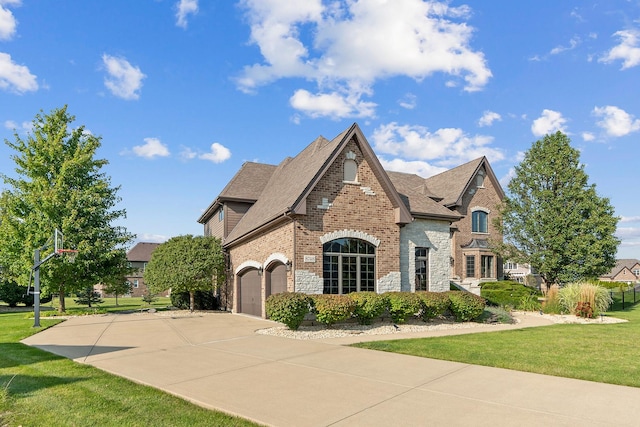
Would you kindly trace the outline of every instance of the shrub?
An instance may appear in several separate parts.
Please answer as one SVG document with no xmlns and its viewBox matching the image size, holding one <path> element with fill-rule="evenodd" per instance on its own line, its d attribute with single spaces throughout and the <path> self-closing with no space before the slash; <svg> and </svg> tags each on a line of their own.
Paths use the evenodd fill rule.
<svg viewBox="0 0 640 427">
<path fill-rule="evenodd" d="M 26 293 L 26 288 L 23 287 L 12 281 L 6 281 L 2 280 L 0 283 L 0 300 L 3 301 L 9 305 L 9 307 L 16 307 L 18 302 L 23 302 L 23 298 Z"/>
<path fill-rule="evenodd" d="M 449 309 L 450 303 L 448 295 L 443 292 L 417 292 L 421 302 L 421 308 L 420 315 L 425 322 L 431 319 L 441 316 Z"/>
<path fill-rule="evenodd" d="M 542 311 L 547 314 L 562 314 L 562 307 L 559 300 L 559 287 L 556 285 L 552 285 L 547 291 L 545 300 L 542 305 Z"/>
<path fill-rule="evenodd" d="M 489 304 L 504 307 L 519 308 L 520 305 L 524 298 L 531 296 L 537 297 L 540 293 L 535 289 L 513 281 L 501 281 L 499 282 L 489 282 L 481 284 L 481 296 L 486 299 Z"/>
<path fill-rule="evenodd" d="M 415 293 L 407 292 L 388 292 L 386 295 L 388 299 L 388 308 L 390 316 L 395 323 L 405 323 L 408 318 L 417 314 L 421 311 L 422 305 L 420 296 Z"/>
<path fill-rule="evenodd" d="M 199 290 L 194 292 L 194 310 L 218 310 L 218 301 L 212 290 L 201 291 Z M 190 309 L 190 296 L 189 292 L 172 292 L 170 296 L 172 306 L 177 307 L 175 308 L 186 310 Z M 146 301 L 147 295 L 143 296 L 143 301 L 149 304 L 156 300 L 156 294 L 149 294 L 150 302 Z"/>
<path fill-rule="evenodd" d="M 508 311 L 501 307 L 493 306 L 486 306 L 481 316 L 476 319 L 478 321 L 484 323 L 515 324 L 515 319 L 513 317 Z"/>
<path fill-rule="evenodd" d="M 539 301 L 537 296 L 533 294 L 528 295 L 523 295 L 520 300 L 516 308 L 520 310 L 527 311 L 537 311 L 540 309 L 541 305 Z"/>
<path fill-rule="evenodd" d="M 592 316 L 596 316 L 601 313 L 606 311 L 612 303 L 612 300 L 609 291 L 605 288 L 592 283 L 582 282 L 580 283 L 572 283 L 567 285 L 559 290 L 559 301 L 561 306 L 564 310 L 573 314 L 579 315 L 586 311 L 581 308 L 586 306 L 586 302 L 592 311 Z M 580 313 L 576 312 L 580 306 Z"/>
<path fill-rule="evenodd" d="M 354 300 L 347 295 L 323 294 L 313 295 L 312 298 L 317 321 L 329 326 L 352 317 L 356 304 Z"/>
<path fill-rule="evenodd" d="M 371 323 L 374 318 L 382 315 L 387 308 L 388 304 L 387 296 L 373 292 L 356 292 L 348 294 L 350 298 L 354 301 L 355 305 L 353 310 L 353 314 L 361 325 L 367 325 Z"/>
<path fill-rule="evenodd" d="M 267 317 L 275 321 L 283 323 L 292 330 L 297 330 L 304 319 L 305 315 L 309 312 L 310 306 L 310 299 L 308 295 L 302 293 L 290 292 L 269 295 L 265 303 Z"/>
<path fill-rule="evenodd" d="M 479 317 L 483 312 L 486 305 L 486 299 L 468 292 L 458 291 L 449 291 L 448 295 L 450 302 L 450 309 L 457 321 L 470 321 Z"/>
</svg>

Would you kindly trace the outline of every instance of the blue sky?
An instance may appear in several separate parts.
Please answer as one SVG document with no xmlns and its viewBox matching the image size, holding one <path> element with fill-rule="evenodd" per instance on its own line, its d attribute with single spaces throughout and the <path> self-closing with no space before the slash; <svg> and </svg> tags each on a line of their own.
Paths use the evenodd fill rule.
<svg viewBox="0 0 640 427">
<path fill-rule="evenodd" d="M 617 257 L 640 258 L 640 203 L 636 197 L 640 127 L 640 9 L 639 0 L 575 1 L 495 1 L 349 0 L 329 1 L 241 0 L 113 0 L 106 2 L 0 0 L 0 138 L 13 140 L 14 131 L 25 137 L 34 115 L 66 105 L 79 123 L 103 139 L 99 156 L 110 161 L 105 170 L 119 190 L 128 218 L 121 223 L 141 241 L 161 241 L 179 234 L 202 234 L 197 219 L 245 160 L 276 164 L 286 157 L 295 155 L 320 134 L 330 139 L 357 121 L 386 168 L 428 176 L 486 154 L 504 186 L 530 144 L 548 132 L 567 132 L 600 196 L 608 197 L 621 219 L 617 233 L 622 241 Z M 0 144 L 0 171 L 11 174 L 13 167 L 8 146 Z"/>
</svg>

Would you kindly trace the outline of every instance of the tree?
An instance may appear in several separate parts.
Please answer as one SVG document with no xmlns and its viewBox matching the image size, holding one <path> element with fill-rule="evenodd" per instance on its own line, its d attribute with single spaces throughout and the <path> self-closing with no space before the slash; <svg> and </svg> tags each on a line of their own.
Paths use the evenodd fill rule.
<svg viewBox="0 0 640 427">
<path fill-rule="evenodd" d="M 103 291 L 107 294 L 111 294 L 115 295 L 116 301 L 116 306 L 118 306 L 118 296 L 127 294 L 131 292 L 133 286 L 131 282 L 127 280 L 127 276 L 133 272 L 134 268 L 130 267 L 126 257 L 126 252 L 122 249 L 118 254 L 118 255 L 112 258 L 113 266 L 111 275 L 103 280 Z"/>
<path fill-rule="evenodd" d="M 170 289 L 174 292 L 189 292 L 190 300 L 190 310 L 194 311 L 194 295 L 197 290 L 212 290 L 224 281 L 224 260 L 220 240 L 214 237 L 184 235 L 172 238 L 155 249 L 147 266 L 144 273 L 145 282 L 152 292 L 157 293 Z"/>
<path fill-rule="evenodd" d="M 93 286 L 89 286 L 81 290 L 76 293 L 76 299 L 73 300 L 78 304 L 83 305 L 87 305 L 90 309 L 94 305 L 103 303 L 103 300 L 101 298 L 100 293 L 94 290 Z"/>
<path fill-rule="evenodd" d="M 608 199 L 597 196 L 595 184 L 588 184 L 588 177 L 579 161 L 579 152 L 570 146 L 570 140 L 564 133 L 558 132 L 535 142 L 521 163 L 515 167 L 515 176 L 508 185 L 508 195 L 503 201 L 496 225 L 503 235 L 503 244 L 496 243 L 496 251 L 506 259 L 529 263 L 543 278 L 547 284 L 560 284 L 588 278 L 595 278 L 608 271 L 615 265 L 615 257 L 619 241 L 614 235 L 618 220 Z"/>
<path fill-rule="evenodd" d="M 112 276 L 122 249 L 134 236 L 113 223 L 126 217 L 125 210 L 113 209 L 121 199 L 117 196 L 118 187 L 111 187 L 109 178 L 100 170 L 109 162 L 94 157 L 101 144 L 100 138 L 93 135 L 82 126 L 70 128 L 75 118 L 68 114 L 66 106 L 47 114 L 36 114 L 31 132 L 24 139 L 16 133 L 14 142 L 4 141 L 16 153 L 10 157 L 16 163 L 15 176 L 0 174 L 6 187 L 0 196 L 0 257 L 3 261 L 3 274 L 26 285 L 33 262 L 34 249 L 44 246 L 56 228 L 65 235 L 65 247 L 77 249 L 79 253 L 74 264 L 65 261 L 63 257 L 54 258 L 41 268 L 41 279 L 43 287 L 60 298 L 59 311 L 65 312 L 64 298 L 66 293 L 83 289 Z M 50 249 L 41 254 L 44 259 Z"/>
</svg>

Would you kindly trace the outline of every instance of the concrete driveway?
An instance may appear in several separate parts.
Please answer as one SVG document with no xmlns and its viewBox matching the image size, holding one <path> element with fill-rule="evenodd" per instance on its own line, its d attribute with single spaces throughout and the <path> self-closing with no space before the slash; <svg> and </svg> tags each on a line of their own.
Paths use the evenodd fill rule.
<svg viewBox="0 0 640 427">
<path fill-rule="evenodd" d="M 125 314 L 74 318 L 26 339 L 24 343 L 166 391 L 206 407 L 237 415 L 266 425 L 283 426 L 415 426 L 436 425 L 459 426 L 573 426 L 577 425 L 636 426 L 640 421 L 640 389 L 373 351 L 343 346 L 347 342 L 363 338 L 304 341 L 256 334 L 254 330 L 274 326 L 272 322 L 234 314 L 217 313 L 174 317 L 156 314 Z"/>
</svg>

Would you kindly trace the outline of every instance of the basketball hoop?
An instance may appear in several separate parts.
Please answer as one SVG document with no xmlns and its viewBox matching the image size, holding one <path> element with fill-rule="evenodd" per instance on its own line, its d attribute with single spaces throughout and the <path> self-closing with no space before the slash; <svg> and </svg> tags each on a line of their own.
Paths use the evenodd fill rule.
<svg viewBox="0 0 640 427">
<path fill-rule="evenodd" d="M 77 256 L 78 252 L 77 250 L 67 249 L 57 249 L 57 254 L 61 256 L 66 256 L 68 262 L 70 263 L 74 263 Z"/>
</svg>

